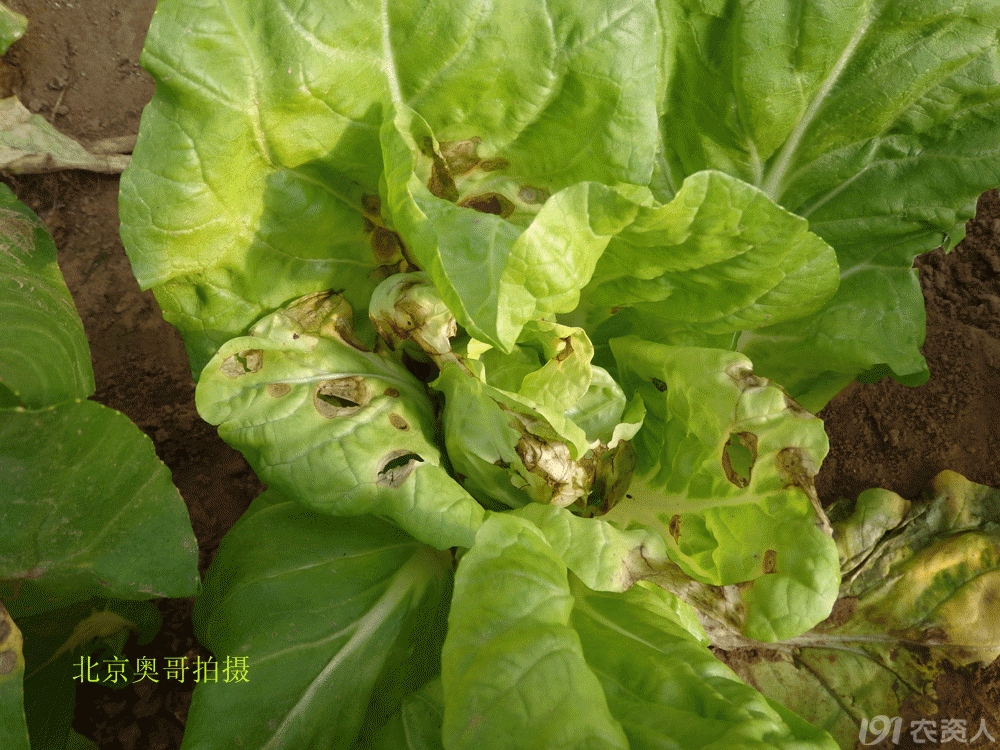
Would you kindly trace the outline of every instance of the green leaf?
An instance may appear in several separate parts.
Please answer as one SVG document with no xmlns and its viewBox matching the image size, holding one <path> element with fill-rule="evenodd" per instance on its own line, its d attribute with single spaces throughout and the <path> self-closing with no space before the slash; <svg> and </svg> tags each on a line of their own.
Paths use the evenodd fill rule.
<svg viewBox="0 0 1000 750">
<path fill-rule="evenodd" d="M 4 54 L 12 43 L 21 38 L 27 27 L 28 21 L 26 17 L 12 10 L 5 5 L 0 4 L 0 54 Z"/>
<path fill-rule="evenodd" d="M 0 185 L 0 310 L 4 323 L 0 330 L 0 388 L 5 387 L 16 396 L 13 404 L 38 408 L 89 396 L 95 389 L 87 341 L 82 324 L 58 266 L 54 241 L 39 219 L 25 206 L 19 202 L 5 185 Z"/>
<path fill-rule="evenodd" d="M 309 296 L 262 320 L 247 336 L 228 341 L 204 369 L 195 394 L 200 415 L 219 427 L 219 436 L 242 452 L 263 482 L 314 511 L 344 515 L 376 514 L 392 521 L 419 539 L 440 549 L 470 545 L 484 511 L 445 471 L 434 433 L 434 408 L 423 384 L 397 363 L 351 344 L 331 321 L 324 330 L 308 323 L 337 297 L 324 293 Z"/>
<path fill-rule="evenodd" d="M 996 42 L 1000 5 L 996 0 L 909 2 L 901 0 L 802 3 L 784 0 L 739 5 L 731 12 L 720 5 L 682 0 L 667 14 L 678 52 L 661 109 L 662 152 L 651 188 L 663 202 L 678 192 L 684 177 L 708 169 L 718 169 L 758 187 L 784 208 L 809 220 L 810 229 L 836 249 L 843 284 L 828 306 L 804 327 L 787 325 L 757 332 L 762 338 L 740 346 L 764 376 L 779 378 L 808 408 L 817 410 L 861 370 L 887 363 L 898 377 L 926 378 L 926 367 L 918 350 L 924 336 L 923 305 L 912 264 L 913 257 L 943 244 L 953 247 L 974 212 L 977 196 L 1000 183 L 997 146 L 1000 124 L 1000 49 Z"/>
<path fill-rule="evenodd" d="M 443 689 L 440 676 L 420 689 L 404 698 L 399 712 L 393 716 L 380 732 L 375 748 L 379 750 L 445 750 L 442 741 L 442 731 L 444 707 Z M 359 745 L 358 750 L 364 750 L 367 745 Z"/>
<path fill-rule="evenodd" d="M 39 410 L 0 410 L 0 580 L 0 597 L 16 618 L 52 610 L 97 596 L 133 600 L 196 595 L 199 585 L 197 568 L 198 548 L 183 501 L 171 482 L 170 472 L 155 455 L 152 442 L 122 414 L 87 400 Z"/>
<path fill-rule="evenodd" d="M 566 567 L 540 534 L 528 521 L 504 514 L 491 514 L 478 532 L 475 546 L 460 560 L 442 660 L 442 678 L 445 700 L 443 737 L 445 746 L 453 750 L 469 748 L 516 750 L 520 748 L 629 748 L 625 735 L 608 710 L 600 682 L 585 661 L 579 637 L 570 622 L 574 600 L 570 593 Z"/>
<path fill-rule="evenodd" d="M 227 534 L 210 569 L 194 615 L 197 635 L 223 665 L 231 657 L 246 657 L 247 680 L 225 681 L 221 666 L 218 681 L 197 686 L 186 729 L 185 746 L 210 749 L 224 745 L 351 748 L 358 739 L 368 742 L 400 707 L 404 697 L 438 674 L 452 574 L 451 555 L 425 546 L 389 524 L 371 517 L 337 518 L 309 511 L 268 489 Z"/>
<path fill-rule="evenodd" d="M 753 374 L 750 361 L 740 354 L 723 350 L 664 346 L 629 337 L 610 341 L 619 364 L 626 393 L 639 393 L 647 407 L 647 418 L 633 441 L 637 456 L 636 475 L 627 494 L 604 518 L 621 526 L 635 521 L 657 531 L 666 542 L 670 559 L 694 580 L 714 586 L 740 584 L 733 592 L 742 603 L 734 610 L 723 598 L 721 618 L 748 637 L 763 641 L 774 641 L 800 634 L 828 615 L 836 597 L 839 575 L 834 542 L 816 523 L 825 523 L 812 480 L 829 447 L 821 421 L 798 406 L 776 385 Z M 745 475 L 731 456 L 735 445 L 750 453 Z"/>
</svg>

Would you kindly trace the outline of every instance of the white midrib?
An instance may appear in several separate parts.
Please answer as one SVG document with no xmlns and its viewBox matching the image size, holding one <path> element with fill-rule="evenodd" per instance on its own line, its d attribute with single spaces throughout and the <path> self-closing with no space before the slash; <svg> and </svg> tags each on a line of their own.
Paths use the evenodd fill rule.
<svg viewBox="0 0 1000 750">
<path fill-rule="evenodd" d="M 348 657 L 362 649 L 371 639 L 373 635 L 395 609 L 405 600 L 419 598 L 422 584 L 414 580 L 420 578 L 427 579 L 427 559 L 419 552 L 409 559 L 393 578 L 392 582 L 377 604 L 350 627 L 355 631 L 351 637 L 310 684 L 298 702 L 289 710 L 281 724 L 274 730 L 269 740 L 262 746 L 262 750 L 275 750 L 284 746 L 291 724 L 309 709 L 319 689 L 326 684 L 328 678 Z"/>
<path fill-rule="evenodd" d="M 383 60 L 383 66 L 387 79 L 390 95 L 394 104 L 398 105 L 402 103 L 402 96 L 391 45 L 389 26 L 388 0 L 382 0 L 381 6 Z"/>
<path fill-rule="evenodd" d="M 860 42 L 874 21 L 874 16 L 869 12 L 852 37 L 805 112 L 782 147 L 774 166 L 760 187 L 774 201 L 780 203 L 779 198 L 784 188 L 783 184 L 804 135 L 819 111 L 825 99 L 837 81 Z"/>
</svg>

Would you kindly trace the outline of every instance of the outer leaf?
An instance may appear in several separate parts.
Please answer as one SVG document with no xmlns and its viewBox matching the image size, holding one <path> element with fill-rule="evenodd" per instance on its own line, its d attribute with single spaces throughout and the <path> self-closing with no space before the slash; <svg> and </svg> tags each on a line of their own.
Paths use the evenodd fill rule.
<svg viewBox="0 0 1000 750">
<path fill-rule="evenodd" d="M 196 604 L 195 620 L 198 636 L 222 661 L 223 656 L 246 656 L 247 681 L 205 683 L 196 689 L 185 736 L 184 749 L 229 747 L 351 748 L 359 738 L 368 747 L 376 730 L 400 707 L 401 699 L 438 673 L 451 579 L 451 556 L 421 544 L 389 524 L 370 517 L 345 519 L 315 514 L 269 490 L 256 501 L 225 538 L 207 576 L 203 595 Z"/>
<path fill-rule="evenodd" d="M 879 728 L 861 729 L 863 722 L 880 715 L 896 716 L 908 710 L 924 716 L 936 713 L 934 682 L 947 663 L 966 665 L 976 662 L 991 663 L 1000 653 L 995 624 L 1000 616 L 1000 535 L 996 532 L 1000 491 L 971 483 L 948 470 L 937 475 L 930 493 L 914 505 L 886 490 L 868 490 L 860 495 L 852 513 L 835 524 L 846 574 L 840 602 L 829 620 L 763 658 L 736 659 L 743 678 L 835 735 L 844 746 L 853 745 L 863 731 L 870 745 Z M 832 514 L 849 511 L 846 501 L 830 509 Z"/>
<path fill-rule="evenodd" d="M 943 243 L 950 248 L 960 239 L 980 193 L 1000 183 L 1000 44 L 1000 4 L 995 0 L 911 2 L 907 0 L 851 0 L 847 2 L 774 0 L 733 5 L 680 0 L 681 12 L 665 11 L 666 23 L 676 24 L 677 57 L 661 110 L 662 156 L 652 187 L 662 201 L 676 193 L 684 177 L 706 169 L 719 169 L 759 187 L 784 208 L 808 219 L 811 229 L 835 248 L 844 282 L 829 306 L 804 330 L 783 326 L 740 345 L 766 377 L 779 377 L 808 408 L 819 409 L 844 381 L 875 364 L 887 363 L 899 378 L 926 379 L 927 370 L 917 350 L 924 337 L 923 305 L 911 259 Z"/>
<path fill-rule="evenodd" d="M 39 219 L 25 206 L 19 202 L 5 185 L 0 185 L 0 315 L 4 322 L 0 330 L 0 406 L 6 399 L 34 409 L 69 400 L 88 397 L 95 388 L 87 343 L 82 324 L 58 266 L 54 242 Z"/>
<path fill-rule="evenodd" d="M 364 196 L 377 196 L 381 167 L 378 132 L 385 81 L 381 69 L 381 33 L 377 4 L 302 3 L 285 0 L 223 4 L 205 0 L 171 0 L 157 8 L 141 60 L 157 81 L 156 97 L 146 110 L 130 168 L 123 175 L 120 202 L 123 240 L 142 288 L 153 287 L 166 319 L 182 330 L 196 375 L 223 342 L 246 331 L 252 322 L 290 299 L 322 288 L 344 288 L 354 307 L 364 306 L 377 280 L 368 277 L 376 264 L 365 222 Z"/>
<path fill-rule="evenodd" d="M 379 355 L 354 347 L 329 325 L 327 330 L 309 329 L 307 308 L 323 304 L 328 295 L 312 295 L 260 322 L 252 335 L 227 342 L 204 369 L 195 397 L 200 412 L 204 419 L 219 426 L 219 436 L 241 451 L 264 482 L 311 509 L 341 515 L 375 514 L 391 520 L 424 542 L 443 549 L 453 546 L 470 546 L 484 510 L 445 472 L 435 440 L 433 407 L 422 383 L 400 366 Z"/>
<path fill-rule="evenodd" d="M 455 580 L 455 590 L 442 660 L 442 678 L 445 700 L 443 738 L 449 750 L 470 748 L 516 750 L 520 748 L 626 748 L 630 747 L 617 722 L 611 717 L 599 681 L 585 661 L 578 635 L 570 624 L 572 604 L 566 568 L 538 530 L 525 520 L 506 514 L 491 514 L 478 532 L 475 545 L 461 560 Z"/>
<path fill-rule="evenodd" d="M 642 582 L 621 594 L 595 593 L 576 581 L 571 589 L 575 599 L 571 623 L 579 635 L 586 660 L 603 687 L 611 713 L 624 729 L 632 750 L 686 750 L 742 748 L 757 750 L 784 748 L 836 750 L 837 746 L 825 731 L 813 727 L 777 703 L 766 698 L 744 684 L 707 649 L 704 640 L 698 639 L 677 623 L 676 600 L 665 592 Z"/>
<path fill-rule="evenodd" d="M 0 411 L 0 598 L 17 618 L 55 609 L 98 596 L 132 600 L 192 596 L 198 592 L 197 547 L 184 503 L 170 479 L 169 471 L 156 456 L 151 442 L 125 416 L 89 400 L 33 411 L 19 409 Z"/>
<path fill-rule="evenodd" d="M 636 436 L 637 476 L 624 499 L 605 518 L 620 525 L 635 521 L 658 531 L 665 538 L 671 559 L 697 581 L 717 586 L 740 583 L 736 621 L 746 636 L 767 642 L 797 635 L 829 615 L 840 580 L 833 540 L 816 527 L 818 504 L 812 480 L 829 446 L 821 422 L 797 405 L 779 387 L 753 374 L 750 362 L 740 354 L 719 350 L 661 346 L 632 337 L 612 340 L 611 347 L 619 361 L 626 393 L 639 392 L 648 409 L 646 421 Z"/>
</svg>

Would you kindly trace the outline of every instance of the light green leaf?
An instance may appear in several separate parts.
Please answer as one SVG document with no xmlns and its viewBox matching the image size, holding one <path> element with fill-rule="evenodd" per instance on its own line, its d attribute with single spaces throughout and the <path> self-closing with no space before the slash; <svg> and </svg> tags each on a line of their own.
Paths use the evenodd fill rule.
<svg viewBox="0 0 1000 750">
<path fill-rule="evenodd" d="M 397 104 L 395 118 L 383 124 L 382 146 L 386 162 L 384 199 L 394 228 L 401 234 L 417 263 L 427 272 L 458 321 L 473 336 L 509 352 L 527 321 L 573 310 L 579 301 L 579 291 L 588 281 L 610 238 L 629 222 L 637 209 L 633 201 L 643 193 L 632 189 L 616 190 L 595 182 L 579 182 L 551 195 L 533 191 L 526 200 L 526 187 L 514 192 L 514 185 L 532 179 L 527 175 L 518 176 L 513 183 L 484 193 L 482 183 L 464 184 L 451 174 L 468 165 L 449 165 L 446 145 L 437 141 L 428 124 L 414 111 Z M 476 159 L 477 169 L 493 171 L 497 162 Z"/>
<path fill-rule="evenodd" d="M 721 350 L 663 346 L 632 337 L 611 340 L 626 393 L 639 393 L 648 408 L 645 422 L 633 441 L 637 455 L 637 475 L 624 498 L 604 518 L 621 526 L 635 521 L 657 531 L 666 542 L 671 560 L 696 581 L 716 586 L 740 584 L 733 592 L 741 603 L 735 610 L 725 597 L 718 604 L 725 612 L 715 614 L 748 637 L 768 642 L 800 634 L 828 615 L 836 597 L 839 577 L 835 544 L 817 525 L 825 523 L 812 480 L 829 447 L 821 421 L 798 406 L 776 385 L 753 374 L 750 361 L 738 353 Z"/>
<path fill-rule="evenodd" d="M 383 164 L 378 129 L 393 120 L 392 108 L 408 108 L 422 116 L 443 142 L 453 144 L 453 164 L 468 163 L 478 142 L 481 158 L 510 167 L 495 174 L 497 185 L 479 183 L 476 194 L 499 193 L 537 212 L 548 196 L 586 179 L 644 185 L 651 175 L 657 139 L 655 90 L 661 83 L 662 38 L 652 0 L 614 0 L 584 14 L 568 0 L 551 3 L 462 0 L 399 4 L 316 2 L 306 6 L 283 0 L 221 6 L 204 0 L 175 0 L 155 14 L 141 61 L 158 83 L 128 170 L 123 174 L 120 207 L 123 240 L 142 288 L 152 286 L 166 318 L 182 330 L 196 374 L 223 342 L 243 333 L 253 321 L 293 298 L 325 287 L 343 289 L 356 310 L 364 308 L 378 279 L 379 247 L 402 244 L 389 230 L 403 222 L 394 209 L 381 212 L 377 198 Z M 587 273 L 583 261 L 604 248 L 599 219 L 575 211 L 587 202 L 588 189 L 578 189 L 544 210 L 549 215 L 522 240 L 503 284 L 516 284 L 530 264 L 548 268 L 530 295 L 505 287 L 519 307 L 502 325 L 508 346 L 537 298 L 539 311 L 569 305 Z M 580 278 L 546 288 L 568 269 L 544 243 L 588 241 L 592 247 L 579 249 Z M 385 163 L 398 165 L 391 148 Z"/>
<path fill-rule="evenodd" d="M 204 593 L 197 601 L 194 617 L 198 639 L 213 651 L 220 663 L 218 681 L 197 686 L 186 729 L 185 747 L 209 749 L 222 746 L 351 748 L 358 739 L 366 741 L 400 708 L 402 699 L 438 673 L 451 583 L 451 556 L 420 543 L 389 524 L 373 518 L 339 518 L 313 513 L 269 490 L 256 501 L 225 538 L 206 577 Z M 224 680 L 226 663 L 234 657 L 245 657 L 246 679 Z"/>
<path fill-rule="evenodd" d="M 0 405 L 5 399 L 15 404 L 37 408 L 89 396 L 95 391 L 87 341 L 82 324 L 58 266 L 54 242 L 39 219 L 25 206 L 18 201 L 8 187 L 0 184 L 0 314 L 4 322 L 0 330 Z"/>
<path fill-rule="evenodd" d="M 730 333 L 812 315 L 830 300 L 838 286 L 838 265 L 833 249 L 809 230 L 807 222 L 775 204 L 761 190 L 721 172 L 703 171 L 687 177 L 677 194 L 667 205 L 642 207 L 634 221 L 611 241 L 584 293 L 590 303 L 607 307 L 634 307 L 637 331 L 652 330 L 657 340 L 669 343 L 672 333 L 696 331 L 708 334 Z"/>
<path fill-rule="evenodd" d="M 712 655 L 704 641 L 696 639 L 677 621 L 676 602 L 671 595 L 647 583 L 638 583 L 623 594 L 597 593 L 571 578 L 571 591 L 575 599 L 571 624 L 579 636 L 586 662 L 601 683 L 610 711 L 623 728 L 631 748 L 646 750 L 685 750 L 743 748 L 750 750 L 837 750 L 837 746 L 826 732 L 809 725 L 796 715 L 737 680 L 735 675 Z"/>
<path fill-rule="evenodd" d="M 608 710 L 600 682 L 585 661 L 580 639 L 570 622 L 574 603 L 565 566 L 537 529 L 527 521 L 507 514 L 491 514 L 478 532 L 475 546 L 460 560 L 442 660 L 442 677 L 445 701 L 443 737 L 445 746 L 452 749 L 501 750 L 545 748 L 629 748 L 625 735 Z"/>
<path fill-rule="evenodd" d="M 312 510 L 341 515 L 374 514 L 391 520 L 419 539 L 440 549 L 456 546 L 470 546 L 484 510 L 445 472 L 435 438 L 433 405 L 422 383 L 399 365 L 379 355 L 354 346 L 337 327 L 347 325 L 333 312 L 325 324 L 319 323 L 337 297 L 324 293 L 309 296 L 262 320 L 247 336 L 228 341 L 204 369 L 195 394 L 200 415 L 219 427 L 219 436 L 241 451 L 264 482 Z"/>
<path fill-rule="evenodd" d="M 0 597 L 15 617 L 29 616 L 95 597 L 135 600 L 196 595 L 199 585 L 197 569 L 198 549 L 183 500 L 171 482 L 170 472 L 155 455 L 152 442 L 122 414 L 87 400 L 39 410 L 11 409 L 0 411 L 0 575 Z"/>
</svg>

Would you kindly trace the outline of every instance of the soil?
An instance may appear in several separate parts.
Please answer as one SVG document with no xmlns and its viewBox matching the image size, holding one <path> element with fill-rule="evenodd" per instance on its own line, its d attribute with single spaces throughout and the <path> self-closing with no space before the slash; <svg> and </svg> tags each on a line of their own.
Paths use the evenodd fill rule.
<svg viewBox="0 0 1000 750">
<path fill-rule="evenodd" d="M 940 470 L 951 469 L 975 482 L 1000 488 L 1000 245 L 1000 199 L 994 190 L 982 197 L 965 241 L 948 256 L 939 250 L 916 259 L 927 307 L 927 339 L 923 348 L 932 376 L 925 385 L 911 389 L 888 379 L 872 385 L 852 384 L 821 412 L 832 446 L 817 483 L 824 504 L 878 485 L 913 500 Z M 97 386 L 95 400 L 124 413 L 152 439 L 187 504 L 200 549 L 201 571 L 206 570 L 221 539 L 263 487 L 240 455 L 225 445 L 195 411 L 192 378 L 179 333 L 163 320 L 152 293 L 139 291 L 118 235 L 117 177 L 70 171 L 38 176 L 1 177 L 42 219 L 56 238 L 60 265 L 80 313 L 90 344 Z M 137 133 L 143 105 L 153 96 L 154 84 L 137 62 L 156 0 L 9 0 L 9 5 L 30 18 L 28 32 L 4 55 L 0 81 L 27 106 L 82 143 Z M 191 694 L 173 683 L 140 682 L 118 691 L 90 686 L 79 686 L 74 727 L 101 747 L 122 750 L 163 750 L 179 748 Z M 985 719 L 992 735 L 1000 742 L 1000 662 L 989 667 L 953 670 L 938 680 L 939 714 L 928 719 L 963 718 L 971 728 Z M 194 639 L 190 618 L 193 600 L 164 600 L 158 604 L 165 618 L 162 632 L 143 648 L 129 642 L 128 658 L 209 655 Z M 928 746 L 911 742 L 904 731 L 904 748 Z M 992 746 L 985 738 L 967 747 Z"/>
</svg>

